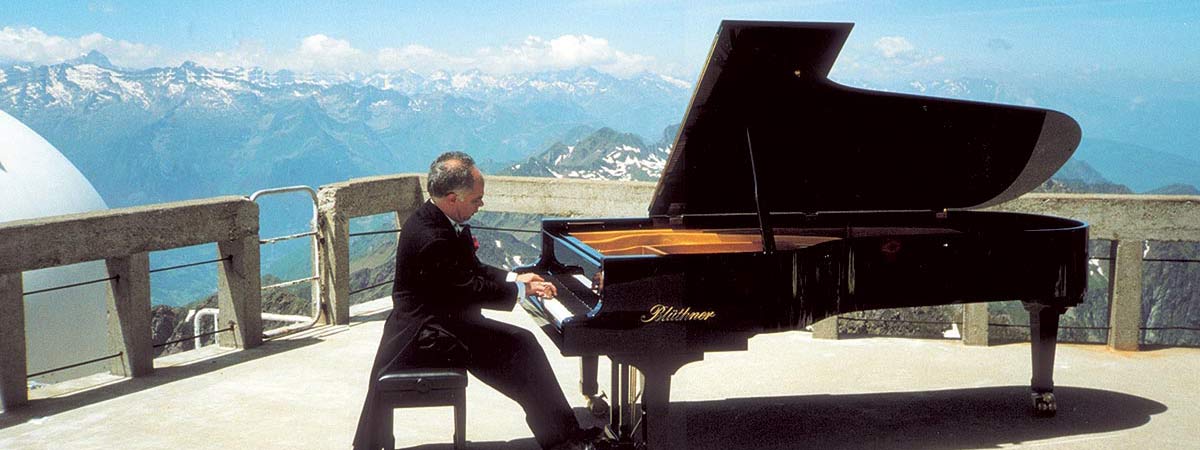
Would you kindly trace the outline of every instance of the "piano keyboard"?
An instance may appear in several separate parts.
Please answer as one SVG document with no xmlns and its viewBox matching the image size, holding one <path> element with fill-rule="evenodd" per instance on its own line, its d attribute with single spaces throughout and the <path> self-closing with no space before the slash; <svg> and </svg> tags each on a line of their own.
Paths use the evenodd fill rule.
<svg viewBox="0 0 1200 450">
<path fill-rule="evenodd" d="M 561 327 L 564 320 L 573 316 L 569 310 L 556 298 L 541 298 L 540 300 L 543 307 L 553 320 L 556 326 Z"/>
<path fill-rule="evenodd" d="M 577 284 L 584 286 L 583 293 L 594 296 L 590 291 L 592 284 L 591 280 L 583 275 L 572 275 L 571 278 L 558 278 L 551 276 L 546 277 L 546 280 L 555 286 L 557 293 L 556 297 L 544 298 L 533 295 L 529 295 L 530 302 L 539 306 L 539 308 L 555 326 L 561 329 L 564 323 L 568 318 L 586 316 L 591 307 L 579 298 L 579 286 L 568 286 L 566 283 Z"/>
</svg>

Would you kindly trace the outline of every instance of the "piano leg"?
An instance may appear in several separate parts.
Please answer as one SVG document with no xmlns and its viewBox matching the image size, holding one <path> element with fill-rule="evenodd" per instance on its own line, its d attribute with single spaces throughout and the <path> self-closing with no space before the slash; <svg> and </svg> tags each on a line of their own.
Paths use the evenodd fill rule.
<svg viewBox="0 0 1200 450">
<path fill-rule="evenodd" d="M 682 449 L 687 447 L 686 418 L 670 416 L 670 390 L 671 378 L 681 366 L 703 359 L 703 352 L 693 354 L 657 355 L 630 355 L 614 356 L 613 360 L 636 367 L 644 377 L 641 399 L 642 419 L 638 425 L 641 429 L 644 449 L 651 450 Z"/>
<path fill-rule="evenodd" d="M 605 399 L 603 394 L 599 394 L 598 377 L 598 356 L 594 355 L 586 355 L 581 357 L 581 377 L 580 381 L 581 392 L 587 400 L 587 404 L 590 412 L 596 417 L 604 417 L 608 412 L 609 406 Z"/>
<path fill-rule="evenodd" d="M 1028 302 L 1024 302 L 1024 307 L 1029 313 L 1031 336 L 1032 362 L 1032 377 L 1031 381 L 1033 408 L 1034 415 L 1048 417 L 1056 415 L 1056 404 L 1053 392 L 1053 372 L 1059 320 L 1060 315 L 1065 312 L 1065 308 L 1045 305 Z"/>
</svg>

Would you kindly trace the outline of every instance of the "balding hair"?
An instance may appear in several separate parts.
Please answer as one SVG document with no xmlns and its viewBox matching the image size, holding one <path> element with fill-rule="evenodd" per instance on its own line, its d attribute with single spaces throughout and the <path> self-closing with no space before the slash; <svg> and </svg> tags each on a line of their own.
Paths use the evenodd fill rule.
<svg viewBox="0 0 1200 450">
<path fill-rule="evenodd" d="M 472 157 L 463 152 L 451 151 L 442 154 L 431 164 L 427 180 L 427 189 L 431 197 L 441 198 L 455 191 L 469 190 L 475 185 L 471 170 L 475 168 L 475 163 Z"/>
</svg>

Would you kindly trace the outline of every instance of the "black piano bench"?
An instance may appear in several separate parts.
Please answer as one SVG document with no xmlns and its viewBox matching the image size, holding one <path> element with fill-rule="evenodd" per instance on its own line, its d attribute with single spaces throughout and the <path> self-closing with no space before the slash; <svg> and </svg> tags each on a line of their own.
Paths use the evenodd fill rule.
<svg viewBox="0 0 1200 450">
<path fill-rule="evenodd" d="M 385 372 L 378 380 L 377 399 L 383 427 L 379 432 L 387 444 L 386 448 L 390 450 L 394 449 L 394 408 L 441 406 L 452 406 L 454 410 L 454 449 L 459 450 L 465 448 L 465 391 L 468 381 L 465 370 L 458 368 L 407 368 Z"/>
</svg>

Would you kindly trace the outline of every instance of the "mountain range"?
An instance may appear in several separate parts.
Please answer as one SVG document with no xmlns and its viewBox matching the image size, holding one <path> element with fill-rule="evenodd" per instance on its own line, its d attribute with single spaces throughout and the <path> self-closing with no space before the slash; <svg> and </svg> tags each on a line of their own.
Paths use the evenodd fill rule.
<svg viewBox="0 0 1200 450">
<path fill-rule="evenodd" d="M 179 66 L 133 70 L 114 67 L 101 53 L 93 52 L 77 60 L 47 66 L 0 65 L 0 106 L 51 142 L 89 178 L 111 207 L 229 194 L 247 194 L 257 189 L 301 184 L 315 186 L 361 176 L 423 170 L 430 159 L 445 150 L 458 149 L 472 153 L 485 167 L 499 167 L 532 154 L 581 127 L 616 127 L 638 133 L 658 133 L 673 122 L 691 92 L 688 83 L 651 73 L 623 80 L 589 69 L 494 77 L 477 71 L 457 73 L 440 72 L 424 77 L 412 72 L 356 75 L 308 75 L 284 71 L 269 73 L 257 68 L 211 69 L 189 62 Z"/>
<path fill-rule="evenodd" d="M 51 142 L 79 168 L 112 207 L 252 192 L 259 189 L 300 184 L 314 186 L 361 176 L 424 170 L 427 162 L 440 152 L 452 149 L 470 151 L 489 173 L 641 180 L 656 180 L 692 90 L 690 84 L 670 77 L 646 73 L 630 78 L 619 78 L 588 69 L 496 76 L 475 70 L 421 75 L 411 72 L 352 74 L 305 74 L 249 68 L 214 69 L 187 62 L 178 66 L 134 70 L 115 67 L 104 55 L 94 51 L 78 59 L 51 65 L 0 64 L 0 108 L 21 120 Z M 1085 129 L 1085 138 L 1072 161 L 1084 162 L 1109 182 L 1129 187 L 1131 192 L 1190 192 L 1200 184 L 1200 162 L 1171 153 Z M 1002 84 L 982 77 L 876 85 L 862 80 L 838 80 L 855 87 L 982 101 L 1027 104 L 1034 98 L 1082 110 L 1070 112 L 1085 122 L 1124 123 L 1117 119 L 1094 120 L 1105 111 L 1128 115 L 1100 93 L 1088 99 L 1068 99 L 1057 91 Z M 610 141 L 621 145 L 594 155 L 589 149 Z"/>
<path fill-rule="evenodd" d="M 411 72 L 352 74 L 307 74 L 251 68 L 215 69 L 188 62 L 177 66 L 134 70 L 116 67 L 103 54 L 94 51 L 78 59 L 51 65 L 0 64 L 0 107 L 45 137 L 80 169 L 111 207 L 227 195 L 245 195 L 263 188 L 298 185 L 316 186 L 355 177 L 411 171 L 424 172 L 428 161 L 443 150 L 460 149 L 472 153 L 488 173 L 520 175 L 651 181 L 659 178 L 691 92 L 689 83 L 652 73 L 622 79 L 588 69 L 496 76 L 477 71 L 439 72 L 424 76 Z M 1194 193 L 1200 182 L 1200 163 L 1176 154 L 1105 137 L 1093 137 L 1087 128 L 1078 152 L 1044 189 L 1056 191 Z M 854 87 L 1024 105 L 1034 98 L 1080 108 L 1081 119 L 1116 110 L 1114 101 L 1100 95 L 1084 100 L 1063 99 L 1060 93 L 1009 85 L 978 77 L 878 85 L 858 80 L 838 80 Z M 276 228 L 272 215 L 264 213 L 263 229 Z M 273 263 L 265 252 L 264 264 Z"/>
</svg>

